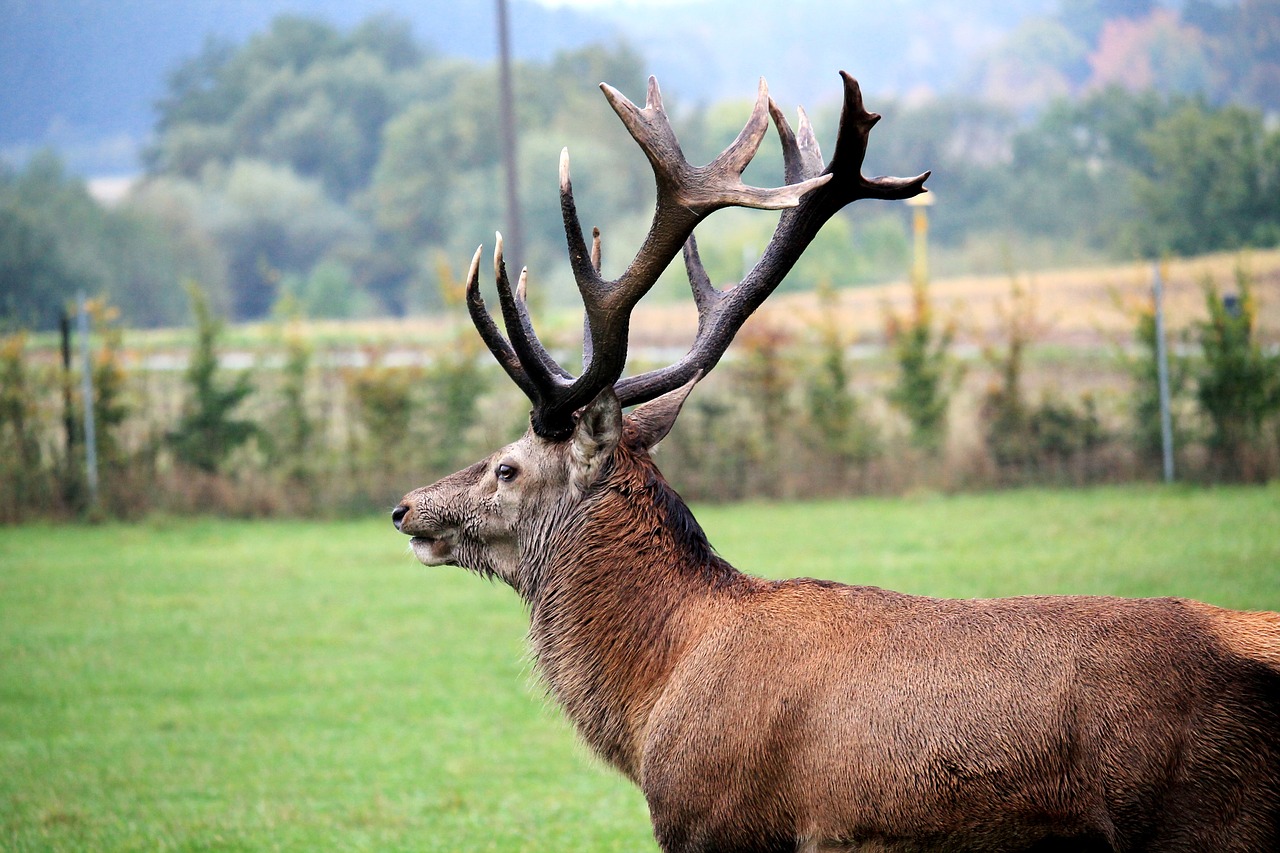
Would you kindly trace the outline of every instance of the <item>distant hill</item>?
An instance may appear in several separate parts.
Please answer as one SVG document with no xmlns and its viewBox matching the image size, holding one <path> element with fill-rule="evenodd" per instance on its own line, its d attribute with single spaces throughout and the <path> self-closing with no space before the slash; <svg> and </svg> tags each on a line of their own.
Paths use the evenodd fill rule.
<svg viewBox="0 0 1280 853">
<path fill-rule="evenodd" d="M 313 16 L 346 28 L 377 14 L 389 14 L 410 21 L 419 40 L 449 55 L 486 60 L 496 55 L 495 3 L 449 0 L 111 0 L 0 0 L 0 156 L 16 157 L 35 146 L 52 145 L 60 149 L 74 170 L 87 174 L 135 171 L 137 144 L 150 133 L 154 120 L 152 105 L 163 93 L 168 73 L 183 60 L 198 53 L 208 37 L 242 42 L 283 13 Z M 618 38 L 615 25 L 600 17 L 566 9 L 551 9 L 523 0 L 511 3 L 513 48 L 521 57 L 544 58 L 563 48 Z"/>
<path fill-rule="evenodd" d="M 495 3 L 445 0 L 0 0 L 0 157 L 16 161 L 40 146 L 56 146 L 73 170 L 89 176 L 135 171 L 137 149 L 154 124 L 153 104 L 163 93 L 167 74 L 184 59 L 197 54 L 209 37 L 241 42 L 284 13 L 317 16 L 344 28 L 379 13 L 409 20 L 419 40 L 446 54 L 484 60 L 496 55 Z M 520 58 L 547 58 L 560 49 L 622 38 L 640 49 L 669 92 L 697 102 L 752 96 L 755 78 L 764 74 L 784 102 L 811 105 L 839 94 L 836 72 L 844 68 L 860 78 L 868 92 L 901 94 L 948 88 L 968 61 L 1026 17 L 1044 12 L 1052 0 L 976 0 L 958 7 L 940 0 L 793 0 L 784 6 L 768 0 L 697 0 L 675 5 L 629 1 L 586 8 L 549 8 L 527 0 L 511 0 L 513 49 Z"/>
</svg>

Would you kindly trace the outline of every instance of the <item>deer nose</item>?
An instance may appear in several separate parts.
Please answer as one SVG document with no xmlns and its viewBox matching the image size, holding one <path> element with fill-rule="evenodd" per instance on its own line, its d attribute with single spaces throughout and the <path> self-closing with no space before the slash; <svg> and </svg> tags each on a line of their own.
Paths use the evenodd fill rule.
<svg viewBox="0 0 1280 853">
<path fill-rule="evenodd" d="M 393 524 L 397 530 L 401 530 L 402 521 L 408 513 L 410 508 L 406 503 L 402 503 L 394 509 L 391 516 Z"/>
</svg>

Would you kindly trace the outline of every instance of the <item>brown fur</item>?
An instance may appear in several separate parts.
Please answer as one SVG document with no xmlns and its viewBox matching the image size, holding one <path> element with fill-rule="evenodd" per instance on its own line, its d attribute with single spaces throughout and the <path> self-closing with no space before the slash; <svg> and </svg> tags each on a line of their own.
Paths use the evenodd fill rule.
<svg viewBox="0 0 1280 853">
<path fill-rule="evenodd" d="M 767 581 L 742 575 L 717 556 L 688 510 L 654 467 L 647 449 L 674 421 L 678 401 L 654 427 L 653 408 L 629 424 L 617 440 L 617 403 L 607 393 L 568 443 L 528 436 L 487 461 L 406 497 L 401 529 L 422 539 L 454 534 L 453 551 L 425 562 L 459 562 L 506 579 L 530 604 L 532 646 L 547 685 L 589 745 L 643 789 L 658 842 L 665 851 L 975 851 L 979 850 L 1280 851 L 1280 615 L 1230 612 L 1187 600 L 1074 597 L 944 600 L 807 579 Z M 493 556 L 487 544 L 450 529 L 480 528 L 486 500 L 513 518 L 516 557 Z M 501 460 L 536 460 L 544 467 L 525 471 L 516 512 L 484 478 Z M 582 447 L 591 448 L 591 474 L 577 458 Z"/>
</svg>

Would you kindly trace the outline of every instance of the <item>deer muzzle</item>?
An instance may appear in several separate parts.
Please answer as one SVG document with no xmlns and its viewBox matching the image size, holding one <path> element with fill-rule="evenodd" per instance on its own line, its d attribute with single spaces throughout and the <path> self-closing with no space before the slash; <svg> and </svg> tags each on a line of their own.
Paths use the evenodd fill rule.
<svg viewBox="0 0 1280 853">
<path fill-rule="evenodd" d="M 453 549 L 456 536 L 445 534 L 437 537 L 420 535 L 413 537 L 410 541 L 410 546 L 414 554 L 426 566 L 448 565 L 457 565 Z"/>
<path fill-rule="evenodd" d="M 410 547 L 416 557 L 425 565 L 448 565 L 455 564 L 454 547 L 457 541 L 457 531 L 443 526 L 439 527 L 424 523 L 420 512 L 415 512 L 415 508 L 409 500 L 405 500 L 392 511 L 392 521 L 397 530 L 411 536 Z"/>
</svg>

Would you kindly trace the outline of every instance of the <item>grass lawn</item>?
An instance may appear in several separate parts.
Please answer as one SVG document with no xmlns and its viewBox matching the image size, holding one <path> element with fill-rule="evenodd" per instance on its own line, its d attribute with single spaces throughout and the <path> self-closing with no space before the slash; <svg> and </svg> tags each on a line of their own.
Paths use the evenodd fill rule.
<svg viewBox="0 0 1280 853">
<path fill-rule="evenodd" d="M 643 800 L 635 789 L 591 758 L 535 684 L 524 647 L 525 616 L 514 594 L 457 569 L 426 569 L 411 558 L 386 518 L 352 522 L 158 521 L 140 525 L 46 525 L 0 529 L 0 848 L 7 850 L 654 850 Z M 1280 610 L 1280 487 L 1201 490 L 1142 487 L 1067 492 L 1021 491 L 971 496 L 700 508 L 699 517 L 722 553 L 742 569 L 767 576 L 811 575 L 937 595 L 972 596 L 1058 592 L 1189 596 L 1232 607 Z"/>
</svg>

